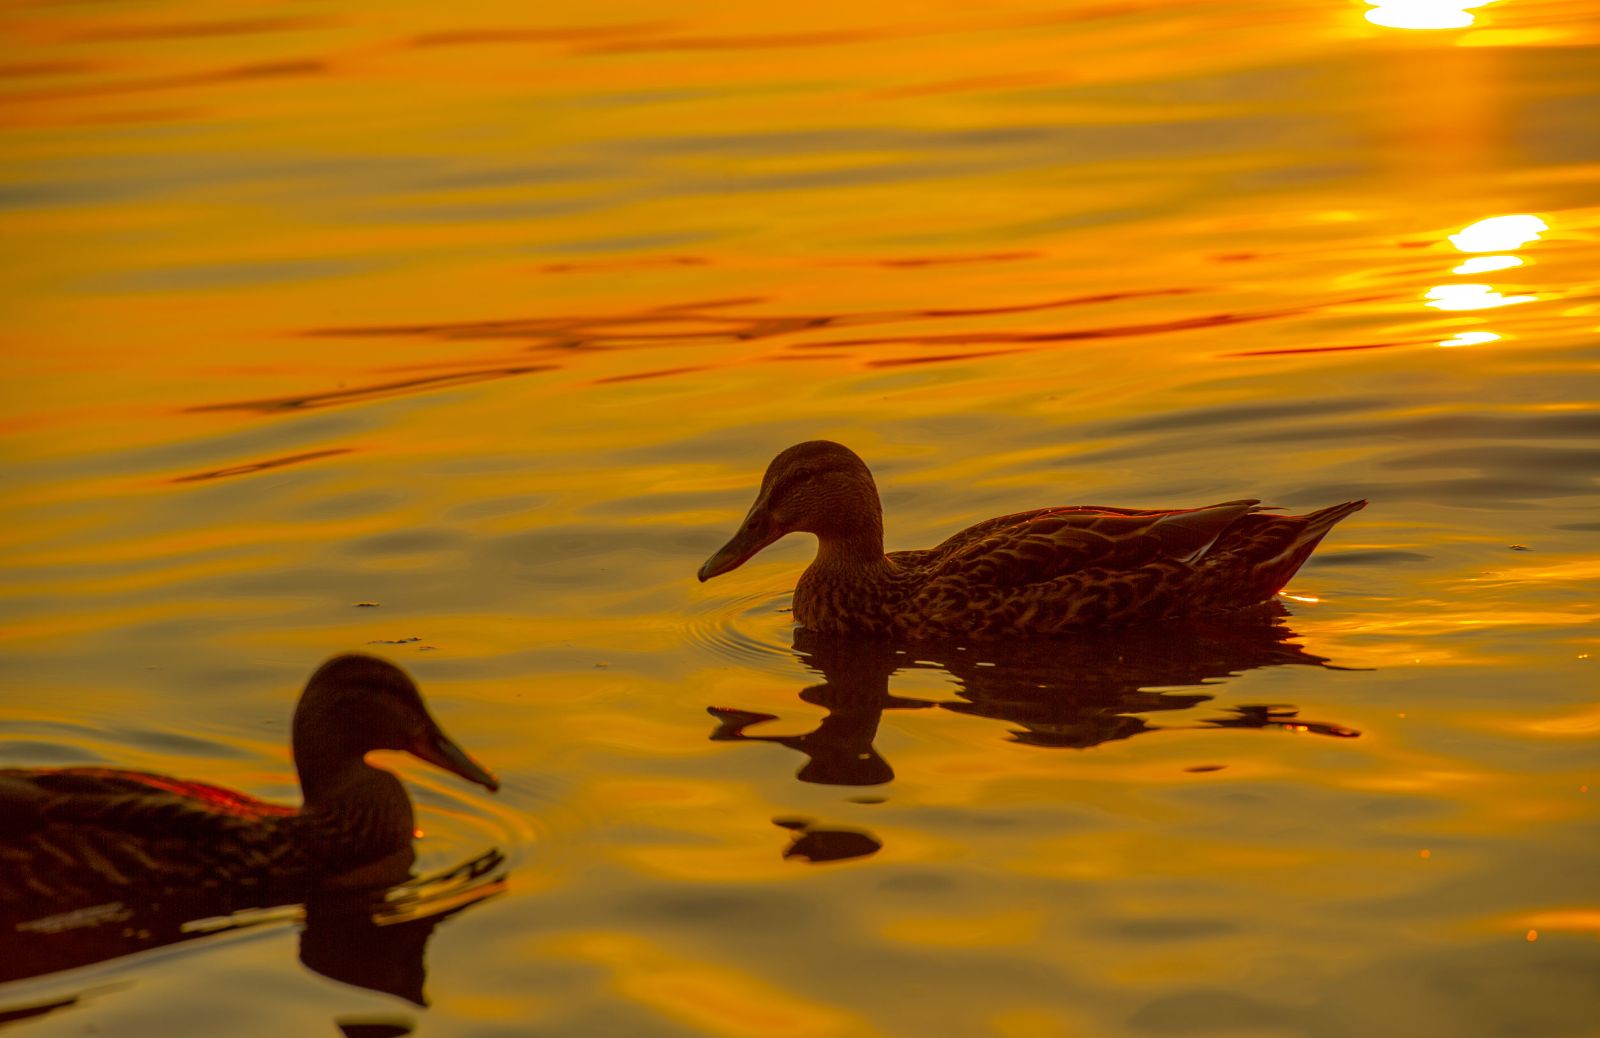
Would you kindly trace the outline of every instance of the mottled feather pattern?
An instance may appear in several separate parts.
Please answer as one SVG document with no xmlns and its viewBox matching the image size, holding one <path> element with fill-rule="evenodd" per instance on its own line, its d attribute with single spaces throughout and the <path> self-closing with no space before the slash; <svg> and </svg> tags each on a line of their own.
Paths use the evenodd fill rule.
<svg viewBox="0 0 1600 1038">
<path fill-rule="evenodd" d="M 1333 508 L 1337 515 L 1283 516 L 1254 511 L 1254 501 L 1175 512 L 1145 511 L 1136 515 L 1099 508 L 1047 509 L 989 521 L 980 537 L 965 531 L 936 550 L 890 553 L 891 572 L 870 577 L 850 573 L 807 570 L 796 593 L 795 618 L 807 628 L 826 632 L 889 633 L 910 638 L 961 635 L 992 637 L 1018 633 L 1051 634 L 1088 626 L 1110 626 L 1230 611 L 1264 601 L 1280 589 L 1335 521 L 1362 506 L 1355 502 Z M 1209 513 L 1210 523 L 1192 523 L 1177 537 L 1163 521 Z M 1191 564 L 1178 557 L 1197 549 L 1205 552 Z"/>
<path fill-rule="evenodd" d="M 800 578 L 794 598 L 794 618 L 806 629 L 829 634 L 892 635 L 905 638 L 1000 637 L 1059 634 L 1076 629 L 1218 614 L 1260 604 L 1279 591 L 1334 524 L 1367 504 L 1356 500 L 1301 516 L 1276 514 L 1250 498 L 1196 508 L 1164 510 L 1085 506 L 1042 508 L 987 520 L 952 535 L 933 549 L 882 554 L 881 505 L 869 472 L 859 458 L 838 444 L 815 441 L 790 448 L 772 462 L 745 529 L 764 534 L 753 548 L 740 536 L 709 561 L 701 579 L 733 567 L 783 533 L 806 530 L 819 536 L 819 556 Z"/>
<path fill-rule="evenodd" d="M 48 802 L 32 831 L 0 841 L 0 868 L 7 880 L 0 887 L 0 905 L 14 904 L 19 896 L 58 902 L 123 888 L 145 892 L 237 887 L 297 897 L 316 883 L 409 848 L 414 826 L 410 801 L 396 777 L 371 768 L 372 777 L 333 810 L 286 811 L 249 819 L 182 795 L 161 793 L 63 794 Z"/>
</svg>

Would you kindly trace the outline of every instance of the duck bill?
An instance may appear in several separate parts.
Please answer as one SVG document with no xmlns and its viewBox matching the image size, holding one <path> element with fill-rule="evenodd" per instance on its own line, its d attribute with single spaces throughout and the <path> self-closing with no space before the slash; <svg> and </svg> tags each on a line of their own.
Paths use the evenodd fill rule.
<svg viewBox="0 0 1600 1038">
<path fill-rule="evenodd" d="M 434 728 L 432 732 L 418 737 L 406 750 L 420 759 L 493 791 L 498 791 L 499 783 L 495 777 L 475 761 L 439 729 Z"/>
<path fill-rule="evenodd" d="M 756 501 L 735 535 L 703 564 L 698 573 L 700 583 L 737 568 L 760 551 L 783 535 L 784 531 L 776 526 L 766 511 L 766 501 L 764 495 Z"/>
</svg>

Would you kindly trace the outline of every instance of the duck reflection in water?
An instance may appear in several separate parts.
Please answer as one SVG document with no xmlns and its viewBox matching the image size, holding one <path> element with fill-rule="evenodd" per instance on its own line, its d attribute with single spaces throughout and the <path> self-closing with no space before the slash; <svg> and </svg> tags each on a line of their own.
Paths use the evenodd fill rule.
<svg viewBox="0 0 1600 1038">
<path fill-rule="evenodd" d="M 199 782 L 107 768 L 0 769 L 0 982 L 34 977 L 207 935 L 300 918 L 303 901 L 302 961 L 318 973 L 422 1003 L 422 949 L 438 921 L 502 889 L 504 858 L 496 851 L 438 875 L 413 880 L 415 822 L 410 798 L 398 778 L 364 760 L 371 749 L 400 749 L 494 791 L 497 781 L 446 736 L 428 712 L 410 678 L 385 660 L 353 655 L 332 659 L 312 676 L 295 711 L 292 748 L 306 802 L 298 810 Z"/>
<path fill-rule="evenodd" d="M 448 870 L 415 879 L 391 888 L 378 897 L 339 893 L 312 898 L 306 903 L 298 957 L 306 967 L 331 979 L 371 990 L 392 994 L 420 1006 L 427 1006 L 425 949 L 436 927 L 449 918 L 506 890 L 505 858 L 498 850 L 492 850 Z"/>
<path fill-rule="evenodd" d="M 1295 665 L 1340 669 L 1295 644 L 1281 605 L 1212 622 L 1192 621 L 1046 641 L 986 644 L 975 648 L 929 643 L 910 645 L 823 636 L 802 629 L 796 632 L 795 649 L 801 661 L 826 679 L 801 691 L 800 698 L 829 711 L 817 728 L 801 735 L 750 735 L 746 730 L 776 715 L 716 707 L 708 709 L 719 721 L 711 740 L 778 743 L 801 752 L 808 759 L 796 776 L 802 781 L 829 785 L 868 786 L 891 782 L 895 771 L 873 746 L 884 710 L 941 709 L 1014 723 L 1012 741 L 1038 746 L 1081 749 L 1163 729 L 1145 715 L 1190 709 L 1212 699 L 1211 694 L 1147 691 L 1170 686 L 1202 685 L 1258 668 Z M 1192 727 L 1281 729 L 1349 738 L 1360 733 L 1341 724 L 1300 719 L 1292 705 L 1245 705 Z M 943 669 L 957 680 L 961 701 L 945 702 L 897 696 L 889 691 L 889 678 L 901 669 Z"/>
<path fill-rule="evenodd" d="M 193 899 L 123 909 L 121 937 L 131 945 L 109 938 L 105 932 L 77 936 L 70 945 L 54 945 L 45 955 L 31 959 L 9 958 L 8 980 L 37 976 L 145 949 L 202 938 L 223 939 L 230 933 L 300 923 L 298 958 L 307 969 L 335 981 L 397 997 L 426 1008 L 426 947 L 440 923 L 506 890 L 506 858 L 496 849 L 451 868 L 413 879 L 382 891 L 329 891 L 311 894 L 303 905 L 239 911 L 227 916 L 195 918 L 200 908 Z M 100 995 L 107 988 L 97 985 L 77 994 L 38 1003 L 0 1006 L 0 1025 L 73 1008 Z M 415 1021 L 400 1013 L 390 1018 L 335 1021 L 341 1032 L 352 1038 L 397 1037 L 411 1033 Z"/>
</svg>

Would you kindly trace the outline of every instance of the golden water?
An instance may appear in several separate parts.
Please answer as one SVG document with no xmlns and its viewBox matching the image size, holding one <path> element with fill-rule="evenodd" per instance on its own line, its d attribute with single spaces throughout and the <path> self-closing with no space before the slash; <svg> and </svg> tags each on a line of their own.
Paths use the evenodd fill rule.
<svg viewBox="0 0 1600 1038">
<path fill-rule="evenodd" d="M 401 759 L 422 811 L 422 865 L 438 869 L 495 847 L 509 856 L 505 890 L 441 922 L 427 946 L 427 1010 L 302 967 L 291 917 L 0 989 L 0 1010 L 77 999 L 24 1025 L 27 1033 L 294 1035 L 367 1021 L 426 1035 L 710 1035 L 1585 1034 L 1600 1017 L 1600 715 L 1595 670 L 1600 212 L 1600 15 L 1580 0 L 1372 6 L 1335 0 L 744 5 L 436 3 L 9 4 L 0 85 L 5 284 L 3 764 L 107 763 L 191 776 L 293 801 L 285 722 L 304 676 L 335 651 L 380 651 L 413 672 L 446 728 L 506 781 L 498 798 Z M 1299 509 L 1368 496 L 1294 582 L 1281 630 L 1171 647 L 1091 641 L 1048 659 L 828 659 L 795 647 L 784 607 L 811 546 L 796 536 L 704 587 L 693 574 L 742 517 L 771 454 L 816 436 L 852 444 L 878 473 L 891 548 L 924 546 L 977 519 L 1045 504 L 1192 505 L 1250 496 Z"/>
</svg>

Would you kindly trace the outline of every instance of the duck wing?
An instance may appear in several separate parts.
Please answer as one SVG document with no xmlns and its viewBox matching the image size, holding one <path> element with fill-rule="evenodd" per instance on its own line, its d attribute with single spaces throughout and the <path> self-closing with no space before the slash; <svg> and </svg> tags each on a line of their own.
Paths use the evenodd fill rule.
<svg viewBox="0 0 1600 1038">
<path fill-rule="evenodd" d="M 295 816 L 297 810 L 208 784 L 135 771 L 86 767 L 45 770 L 8 769 L 0 772 L 0 833 L 22 834 L 50 827 L 77 827 L 148 840 L 175 839 L 197 842 L 235 840 L 265 822 Z"/>
<path fill-rule="evenodd" d="M 960 532 L 916 559 L 926 586 L 954 583 L 970 588 L 1020 588 L 1090 569 L 1128 571 L 1158 560 L 1191 564 L 1201 559 L 1233 524 L 1258 509 L 1258 500 L 1246 499 L 1192 509 L 1174 510 L 1141 510 L 1084 506 L 1040 509 L 992 519 Z"/>
<path fill-rule="evenodd" d="M 1170 514 L 1170 510 L 1145 510 L 1103 506 L 1056 506 L 1041 508 L 994 518 L 980 522 L 957 532 L 933 548 L 892 553 L 891 556 L 915 556 L 930 560 L 945 557 L 954 552 L 1037 519 L 1050 517 L 1085 518 L 1112 516 L 1153 516 Z"/>
<path fill-rule="evenodd" d="M 140 772 L 98 768 L 72 768 L 45 770 L 11 769 L 0 771 L 0 868 L 10 879 L 0 893 L 0 916 L 28 908 L 118 898 L 128 889 L 181 891 L 225 884 L 240 877 L 293 871 L 296 846 L 281 836 L 282 824 L 297 825 L 298 811 L 214 786 Z"/>
</svg>

